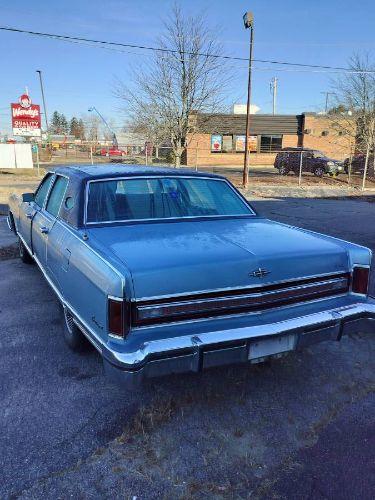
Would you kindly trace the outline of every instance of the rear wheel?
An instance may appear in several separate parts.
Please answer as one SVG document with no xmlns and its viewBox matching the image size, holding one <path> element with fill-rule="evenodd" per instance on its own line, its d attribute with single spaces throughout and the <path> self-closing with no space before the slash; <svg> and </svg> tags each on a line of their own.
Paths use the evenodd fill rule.
<svg viewBox="0 0 375 500">
<path fill-rule="evenodd" d="M 313 170 L 314 175 L 318 177 L 322 177 L 324 175 L 325 171 L 323 167 L 317 166 L 319 167 L 315 167 L 314 172 Z"/>
<path fill-rule="evenodd" d="M 20 238 L 18 243 L 19 247 L 19 256 L 22 262 L 28 264 L 33 264 L 34 262 L 33 258 L 32 257 L 25 246 Z"/>
<path fill-rule="evenodd" d="M 64 320 L 64 338 L 69 347 L 74 351 L 80 352 L 86 349 L 88 345 L 88 342 L 83 334 L 74 321 L 73 315 L 70 312 L 66 307 L 63 308 Z"/>
<path fill-rule="evenodd" d="M 279 168 L 279 174 L 282 175 L 288 175 L 288 174 L 290 170 L 288 167 L 282 164 Z"/>
</svg>

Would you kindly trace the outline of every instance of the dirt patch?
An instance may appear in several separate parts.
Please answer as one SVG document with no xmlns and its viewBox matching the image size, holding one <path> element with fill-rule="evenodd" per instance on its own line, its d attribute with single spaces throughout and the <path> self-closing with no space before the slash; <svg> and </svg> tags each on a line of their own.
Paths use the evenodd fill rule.
<svg viewBox="0 0 375 500">
<path fill-rule="evenodd" d="M 13 259 L 17 257 L 18 257 L 18 247 L 15 245 L 10 245 L 12 246 L 4 247 L 0 247 L 0 261 L 4 260 Z"/>
</svg>

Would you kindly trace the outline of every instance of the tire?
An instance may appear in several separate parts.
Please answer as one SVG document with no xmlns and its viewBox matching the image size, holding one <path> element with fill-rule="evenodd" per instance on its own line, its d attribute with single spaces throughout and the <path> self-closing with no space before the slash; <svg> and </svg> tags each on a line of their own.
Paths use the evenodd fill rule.
<svg viewBox="0 0 375 500">
<path fill-rule="evenodd" d="M 282 175 L 288 175 L 290 170 L 289 168 L 282 164 L 279 168 L 279 174 Z"/>
<path fill-rule="evenodd" d="M 23 243 L 19 237 L 18 243 L 19 249 L 19 256 L 22 262 L 26 264 L 33 264 L 34 262 L 33 258 L 32 257 Z"/>
<path fill-rule="evenodd" d="M 322 177 L 325 173 L 325 169 L 322 167 L 315 167 L 313 172 L 315 176 L 320 177 Z"/>
<path fill-rule="evenodd" d="M 87 349 L 88 343 L 84 335 L 74 322 L 73 316 L 67 308 L 63 306 L 64 326 L 64 337 L 65 341 L 70 349 L 76 352 L 81 352 Z"/>
</svg>

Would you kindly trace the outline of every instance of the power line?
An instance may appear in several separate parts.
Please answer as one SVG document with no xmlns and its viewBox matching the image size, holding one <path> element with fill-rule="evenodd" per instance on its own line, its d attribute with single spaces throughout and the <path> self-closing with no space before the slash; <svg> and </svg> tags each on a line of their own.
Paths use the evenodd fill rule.
<svg viewBox="0 0 375 500">
<path fill-rule="evenodd" d="M 19 33 L 65 41 L 73 41 L 79 43 L 88 43 L 95 44 L 99 46 L 107 46 L 128 48 L 133 49 L 148 50 L 156 52 L 179 54 L 179 50 L 160 47 L 156 47 L 150 46 L 100 40 L 81 37 L 64 35 L 27 30 L 11 27 L 0 26 L 0 30 L 3 31 Z M 375 73 L 375 71 L 355 71 L 350 68 L 308 64 L 304 63 L 295 63 L 273 60 L 253 59 L 255 62 L 289 66 L 343 71 L 347 72 L 364 73 Z M 239 57 L 224 55 L 205 53 L 184 52 L 183 54 L 196 56 L 238 61 L 248 61 L 248 59 L 244 57 Z"/>
</svg>

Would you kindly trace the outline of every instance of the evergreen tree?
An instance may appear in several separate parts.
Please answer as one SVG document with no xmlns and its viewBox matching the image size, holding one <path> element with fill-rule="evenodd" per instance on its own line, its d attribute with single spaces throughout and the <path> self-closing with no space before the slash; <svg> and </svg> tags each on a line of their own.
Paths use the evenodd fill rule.
<svg viewBox="0 0 375 500">
<path fill-rule="evenodd" d="M 86 137 L 85 131 L 85 127 L 84 123 L 82 119 L 79 119 L 78 124 L 79 133 L 79 137 L 81 140 L 85 140 L 85 135 Z"/>
<path fill-rule="evenodd" d="M 54 111 L 51 122 L 51 132 L 54 134 L 60 134 L 61 132 L 61 116 L 59 112 L 58 111 Z"/>
<path fill-rule="evenodd" d="M 73 116 L 70 121 L 69 128 L 69 133 L 78 139 L 81 138 L 80 128 L 79 127 L 79 123 L 78 119 L 74 116 Z"/>
<path fill-rule="evenodd" d="M 61 114 L 60 117 L 60 134 L 68 134 L 69 132 L 69 127 L 68 122 L 64 114 Z"/>
</svg>

